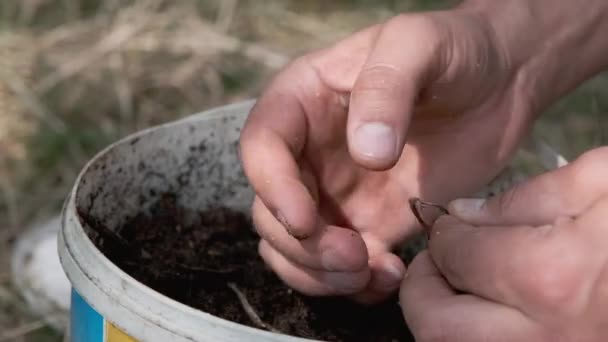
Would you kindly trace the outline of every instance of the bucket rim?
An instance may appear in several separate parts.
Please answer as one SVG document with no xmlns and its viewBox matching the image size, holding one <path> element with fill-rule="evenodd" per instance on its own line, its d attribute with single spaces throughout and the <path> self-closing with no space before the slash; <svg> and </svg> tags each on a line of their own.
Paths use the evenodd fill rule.
<svg viewBox="0 0 608 342">
<path fill-rule="evenodd" d="M 182 303 L 160 293 L 140 282 L 111 262 L 93 243 L 85 232 L 82 223 L 81 218 L 76 209 L 76 196 L 80 191 L 82 180 L 94 163 L 117 147 L 159 130 L 170 129 L 190 122 L 203 123 L 207 121 L 216 120 L 228 116 L 247 116 L 249 111 L 255 103 L 255 98 L 214 108 L 191 115 L 187 117 L 137 131 L 118 140 L 99 151 L 86 163 L 79 173 L 70 192 L 65 199 L 61 214 L 61 226 L 58 242 L 58 246 L 62 267 L 72 286 L 82 297 L 104 317 L 123 329 L 123 323 L 114 321 L 108 312 L 98 308 L 98 301 L 85 293 L 81 292 L 78 285 L 80 281 L 70 268 L 75 266 L 80 273 L 92 284 L 94 288 L 105 296 L 110 298 L 115 297 L 121 291 L 111 291 L 110 285 L 104 286 L 98 282 L 92 281 L 94 271 L 84 266 L 82 252 L 89 254 L 90 258 L 99 266 L 106 269 L 120 279 L 121 285 L 126 286 L 139 293 L 147 300 L 153 302 L 158 308 L 163 307 L 174 313 L 181 313 L 193 322 L 198 321 L 208 322 L 211 326 L 220 328 L 234 333 L 233 339 L 229 338 L 225 341 L 238 341 L 239 337 L 247 336 L 258 341 L 287 341 L 300 342 L 323 341 L 283 334 L 279 334 L 242 324 L 210 314 Z M 172 314 L 164 315 L 155 314 L 148 310 L 135 310 L 132 305 L 126 305 L 124 300 L 118 300 L 114 298 L 114 302 L 121 306 L 137 317 L 151 324 L 187 340 L 204 335 L 204 331 L 187 330 L 185 334 L 177 329 L 171 329 L 168 327 L 179 327 L 178 323 L 172 322 Z M 126 303 L 136 303 L 136 300 L 127 300 Z"/>
</svg>

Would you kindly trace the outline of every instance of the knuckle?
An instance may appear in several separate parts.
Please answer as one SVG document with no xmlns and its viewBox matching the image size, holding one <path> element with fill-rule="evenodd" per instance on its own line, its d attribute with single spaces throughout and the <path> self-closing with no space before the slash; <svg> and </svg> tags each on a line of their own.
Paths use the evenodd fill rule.
<svg viewBox="0 0 608 342">
<path fill-rule="evenodd" d="M 605 176 L 608 172 L 608 147 L 594 149 L 584 153 L 575 160 L 575 161 L 565 168 L 563 177 L 560 181 L 560 186 L 567 186 L 566 191 L 571 193 L 575 196 L 570 196 L 569 204 L 571 202 L 570 207 L 577 208 L 584 207 L 588 205 L 600 196 L 608 192 L 608 181 Z M 577 213 L 581 209 L 576 209 Z"/>
<path fill-rule="evenodd" d="M 608 171 L 608 147 L 603 147 L 601 148 L 597 148 L 584 153 L 573 163 L 573 172 L 572 176 L 577 183 L 584 182 L 588 182 L 592 186 L 597 187 L 598 184 L 608 184 L 605 179 L 605 175 Z"/>
<path fill-rule="evenodd" d="M 394 69 L 387 65 L 372 65 L 364 68 L 359 75 L 351 92 L 351 112 L 358 112 L 353 116 L 363 116 L 369 119 L 375 118 L 377 120 L 391 120 L 390 118 L 397 114 L 397 111 L 402 108 L 395 108 L 395 99 L 402 97 L 404 92 L 402 83 Z"/>
<path fill-rule="evenodd" d="M 290 67 L 291 67 L 295 69 L 301 68 L 305 68 L 307 69 L 312 67 L 313 58 L 312 55 L 306 54 L 307 55 L 302 55 L 297 57 L 290 63 Z"/>
<path fill-rule="evenodd" d="M 397 94 L 401 93 L 401 88 L 402 81 L 398 71 L 398 67 L 390 64 L 378 63 L 364 66 L 360 73 L 353 90 L 353 94 L 371 94 L 386 99 L 392 98 Z M 357 95 L 353 95 L 354 98 Z"/>
<path fill-rule="evenodd" d="M 293 86 L 294 84 L 293 80 L 296 79 L 308 78 L 316 73 L 316 69 L 314 66 L 314 60 L 313 56 L 306 54 L 308 55 L 302 55 L 295 58 L 288 63 L 277 76 L 274 83 L 282 88 L 285 86 Z"/>
<path fill-rule="evenodd" d="M 543 270 L 536 278 L 537 285 L 532 288 L 537 292 L 537 297 L 540 301 L 549 305 L 567 302 L 569 300 L 572 293 L 572 279 L 566 276 L 563 271 L 558 271 L 554 269 Z"/>
<path fill-rule="evenodd" d="M 584 277 L 579 273 L 582 268 L 581 259 L 578 254 L 573 252 L 563 253 L 564 248 L 551 248 L 548 252 L 542 251 L 534 255 L 530 261 L 530 269 L 523 277 L 521 284 L 522 293 L 533 302 L 538 303 L 540 308 L 556 313 L 572 313 L 576 312 L 576 305 L 579 301 L 577 300 L 583 292 L 583 281 Z"/>
</svg>

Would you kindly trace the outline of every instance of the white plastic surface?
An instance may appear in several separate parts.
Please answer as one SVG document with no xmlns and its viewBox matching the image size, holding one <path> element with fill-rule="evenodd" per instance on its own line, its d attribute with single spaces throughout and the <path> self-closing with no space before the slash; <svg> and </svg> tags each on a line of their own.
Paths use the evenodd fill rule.
<svg viewBox="0 0 608 342">
<path fill-rule="evenodd" d="M 18 238 L 12 254 L 11 264 L 13 279 L 17 289 L 25 299 L 30 309 L 37 315 L 46 319 L 47 323 L 59 331 L 64 331 L 68 324 L 67 320 L 70 304 L 70 294 L 71 286 L 61 266 L 57 252 L 57 235 L 60 229 L 60 219 L 58 216 L 34 225 Z"/>
</svg>

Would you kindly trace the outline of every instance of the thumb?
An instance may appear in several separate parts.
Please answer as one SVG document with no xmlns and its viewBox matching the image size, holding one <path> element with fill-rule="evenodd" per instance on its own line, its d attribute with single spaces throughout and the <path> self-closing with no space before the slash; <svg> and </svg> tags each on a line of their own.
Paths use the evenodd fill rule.
<svg viewBox="0 0 608 342">
<path fill-rule="evenodd" d="M 347 137 L 350 154 L 357 163 L 370 169 L 381 170 L 390 168 L 398 161 L 406 141 L 406 134 L 413 112 L 416 100 L 431 71 L 439 68 L 439 48 L 445 45 L 440 43 L 441 39 L 435 24 L 423 17 L 413 16 L 399 16 L 386 23 L 378 34 L 375 44 L 352 89 L 348 116 Z"/>
<path fill-rule="evenodd" d="M 550 172 L 539 175 L 515 186 L 506 192 L 487 199 L 459 199 L 451 202 L 448 206 L 448 211 L 462 220 L 475 225 L 538 225 L 550 224 L 558 218 L 566 216 L 575 217 L 579 215 L 591 205 L 599 196 L 608 193 L 608 181 L 604 178 L 608 168 L 608 148 L 599 148 L 584 154 L 572 163 Z"/>
</svg>

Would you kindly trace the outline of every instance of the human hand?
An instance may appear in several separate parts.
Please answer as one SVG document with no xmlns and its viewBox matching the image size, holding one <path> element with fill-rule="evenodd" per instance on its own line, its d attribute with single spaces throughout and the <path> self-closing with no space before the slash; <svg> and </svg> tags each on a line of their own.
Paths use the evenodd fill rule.
<svg viewBox="0 0 608 342">
<path fill-rule="evenodd" d="M 606 147 L 588 152 L 573 163 L 550 173 L 541 175 L 517 186 L 503 194 L 485 201 L 477 200 L 456 200 L 449 205 L 450 214 L 439 218 L 432 229 L 429 250 L 418 255 L 411 265 L 401 289 L 401 304 L 407 321 L 418 341 L 608 341 L 608 316 L 605 309 L 608 304 L 608 250 L 606 246 L 608 239 L 608 152 Z"/>
<path fill-rule="evenodd" d="M 408 199 L 413 196 L 440 203 L 469 194 L 488 182 L 503 168 L 537 114 L 551 101 L 549 96 L 541 91 L 540 64 L 533 51 L 548 53 L 532 36 L 549 43 L 545 36 L 528 33 L 529 40 L 513 39 L 514 32 L 528 32 L 522 21 L 536 24 L 538 19 L 520 15 L 522 2 L 505 2 L 505 8 L 485 10 L 478 5 L 483 1 L 466 1 L 464 6 L 448 11 L 400 15 L 384 23 L 361 31 L 330 47 L 299 58 L 278 74 L 256 103 L 243 130 L 240 148 L 244 170 L 257 195 L 252 209 L 255 226 L 262 238 L 259 249 L 264 259 L 290 287 L 310 295 L 351 295 L 362 303 L 380 300 L 397 289 L 405 271 L 405 265 L 391 250 L 417 233 L 418 228 L 408 206 Z M 563 81 L 549 90 L 559 92 L 572 82 Z"/>
<path fill-rule="evenodd" d="M 255 225 L 261 236 L 260 253 L 267 263 L 292 287 L 311 295 L 356 295 L 361 301 L 375 301 L 396 290 L 405 272 L 405 265 L 390 249 L 416 233 L 415 221 L 407 208 L 408 199 L 413 195 L 437 202 L 468 193 L 491 179 L 504 165 L 528 125 L 526 106 L 515 94 L 512 84 L 506 81 L 511 73 L 484 23 L 464 10 L 444 13 L 404 15 L 358 33 L 331 48 L 300 58 L 279 74 L 256 104 L 242 133 L 241 152 L 245 170 L 257 194 L 253 208 Z"/>
</svg>

